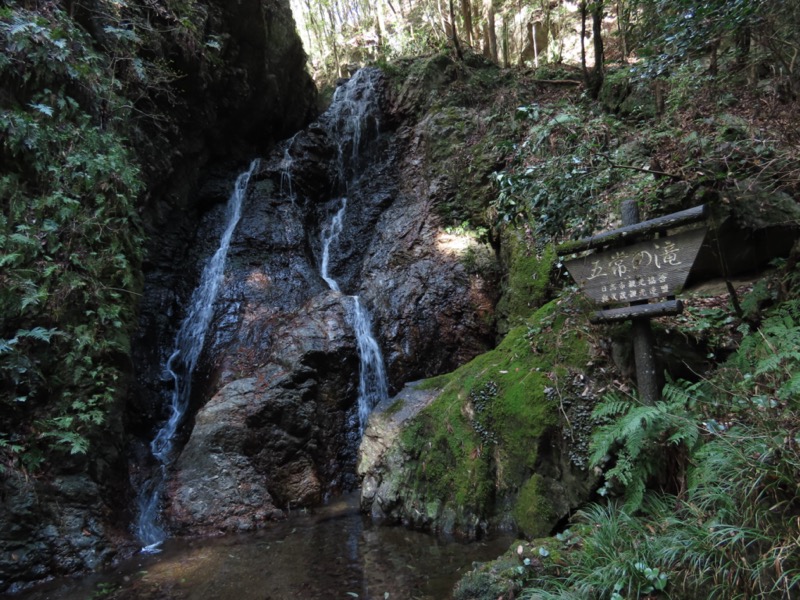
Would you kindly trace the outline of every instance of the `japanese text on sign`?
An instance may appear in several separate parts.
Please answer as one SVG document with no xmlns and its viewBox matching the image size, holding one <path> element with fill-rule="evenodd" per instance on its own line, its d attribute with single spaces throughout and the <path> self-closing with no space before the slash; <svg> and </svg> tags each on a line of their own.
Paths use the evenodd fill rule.
<svg viewBox="0 0 800 600">
<path fill-rule="evenodd" d="M 630 302 L 672 295 L 682 288 L 706 233 L 703 229 L 686 232 L 669 237 L 643 242 L 626 247 L 589 255 L 566 263 L 566 267 L 589 297 L 603 304 Z"/>
</svg>

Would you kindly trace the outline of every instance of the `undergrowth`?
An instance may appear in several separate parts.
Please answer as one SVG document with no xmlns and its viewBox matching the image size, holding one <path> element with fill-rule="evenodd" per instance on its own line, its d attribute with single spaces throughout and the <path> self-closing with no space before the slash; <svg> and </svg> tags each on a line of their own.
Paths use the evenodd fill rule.
<svg viewBox="0 0 800 600">
<path fill-rule="evenodd" d="M 746 599 L 793 598 L 800 592 L 800 400 L 800 300 L 789 300 L 768 313 L 759 328 L 746 334 L 737 353 L 709 379 L 698 383 L 675 382 L 667 384 L 663 401 L 651 406 L 610 394 L 595 410 L 596 417 L 607 422 L 593 435 L 593 464 L 604 467 L 609 501 L 587 507 L 576 518 L 586 525 L 580 544 L 573 543 L 564 576 L 532 581 L 524 596 L 528 598 L 598 598 L 615 600 L 653 597 Z"/>
</svg>

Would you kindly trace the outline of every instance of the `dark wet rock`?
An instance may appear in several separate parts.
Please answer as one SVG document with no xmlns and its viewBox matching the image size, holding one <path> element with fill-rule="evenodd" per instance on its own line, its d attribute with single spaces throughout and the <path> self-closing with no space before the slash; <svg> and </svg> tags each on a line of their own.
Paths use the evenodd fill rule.
<svg viewBox="0 0 800 600">
<path fill-rule="evenodd" d="M 19 590 L 28 582 L 45 579 L 54 573 L 71 574 L 99 567 L 111 561 L 118 553 L 123 534 L 110 526 L 111 516 L 97 484 L 85 474 L 64 475 L 49 481 L 40 481 L 11 474 L 3 479 L 0 509 L 0 590 L 13 591 Z"/>
<path fill-rule="evenodd" d="M 347 456 L 346 432 L 353 429 L 355 392 L 351 375 L 357 367 L 355 344 L 347 312 L 349 303 L 339 293 L 329 292 L 317 296 L 294 315 L 284 315 L 270 352 L 261 358 L 258 366 L 249 363 L 236 365 L 248 371 L 249 377 L 235 379 L 223 386 L 197 414 L 191 436 L 175 466 L 175 474 L 170 484 L 170 518 L 176 530 L 197 533 L 250 529 L 281 515 L 281 509 L 319 504 L 327 491 L 341 487 L 342 471 L 353 470 L 354 455 Z"/>
<path fill-rule="evenodd" d="M 800 208 L 794 198 L 787 193 L 770 189 L 758 179 L 746 179 L 738 182 L 724 193 L 702 188 L 689 197 L 691 205 L 704 203 L 709 206 L 708 233 L 690 273 L 687 286 L 718 277 L 729 277 L 753 273 L 765 269 L 773 259 L 788 256 L 794 243 L 800 236 Z"/>
</svg>

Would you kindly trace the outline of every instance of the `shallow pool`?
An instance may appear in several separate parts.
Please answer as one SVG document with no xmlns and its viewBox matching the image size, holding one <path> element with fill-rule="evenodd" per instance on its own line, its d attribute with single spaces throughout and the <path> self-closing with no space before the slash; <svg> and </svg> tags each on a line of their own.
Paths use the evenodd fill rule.
<svg viewBox="0 0 800 600">
<path fill-rule="evenodd" d="M 493 559 L 506 550 L 513 539 L 508 536 L 496 536 L 489 540 L 466 544 L 396 527 L 375 526 L 358 512 L 357 496 L 350 496 L 317 510 L 292 514 L 287 521 L 274 524 L 254 534 L 197 540 L 169 540 L 158 555 L 140 554 L 107 572 L 90 575 L 79 580 L 55 582 L 15 597 L 26 600 L 151 599 L 226 600 L 342 599 L 441 600 L 449 598 L 454 584 L 475 562 Z"/>
</svg>

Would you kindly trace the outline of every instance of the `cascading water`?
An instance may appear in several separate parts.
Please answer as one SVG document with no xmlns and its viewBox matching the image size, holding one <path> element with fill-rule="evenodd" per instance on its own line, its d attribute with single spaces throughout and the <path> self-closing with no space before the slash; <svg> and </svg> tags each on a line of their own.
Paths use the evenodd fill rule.
<svg viewBox="0 0 800 600">
<path fill-rule="evenodd" d="M 337 239 L 342 230 L 344 214 L 346 210 L 347 202 L 347 197 L 341 198 L 341 205 L 338 211 L 336 212 L 327 228 L 322 231 L 322 255 L 320 265 L 321 276 L 331 289 L 338 292 L 341 291 L 338 284 L 330 275 L 328 271 L 330 260 L 330 247 L 332 242 Z"/>
<path fill-rule="evenodd" d="M 328 113 L 332 117 L 331 130 L 337 149 L 339 183 L 346 187 L 358 177 L 362 159 L 372 158 L 364 147 L 365 139 L 363 134 L 371 129 L 377 134 L 380 125 L 378 99 L 375 89 L 375 81 L 380 75 L 380 70 L 373 68 L 362 68 L 347 82 L 336 89 Z"/>
<path fill-rule="evenodd" d="M 369 313 L 362 305 L 358 296 L 352 296 L 354 307 L 353 313 L 355 336 L 356 336 L 360 361 L 359 392 L 358 398 L 359 418 L 359 429 L 362 434 L 371 411 L 380 402 L 388 397 L 388 386 L 384 363 L 380 347 L 371 332 L 371 321 Z"/>
<path fill-rule="evenodd" d="M 280 189 L 281 193 L 286 193 L 293 204 L 295 203 L 296 197 L 293 189 L 292 170 L 294 160 L 290 152 L 295 139 L 298 134 L 294 134 L 288 141 L 286 145 L 281 163 L 280 174 Z"/>
<path fill-rule="evenodd" d="M 182 421 L 190 401 L 192 376 L 202 350 L 207 330 L 213 315 L 213 308 L 223 276 L 228 251 L 233 233 L 240 219 L 242 205 L 250 179 L 258 164 L 258 158 L 252 162 L 247 170 L 238 176 L 226 207 L 226 227 L 221 237 L 219 247 L 204 268 L 199 285 L 193 292 L 187 313 L 176 335 L 173 350 L 165 366 L 165 372 L 173 382 L 170 407 L 170 416 L 158 431 L 150 445 L 151 451 L 159 466 L 140 491 L 138 499 L 139 512 L 136 528 L 137 537 L 144 544 L 143 551 L 154 552 L 166 538 L 166 533 L 160 522 L 160 506 L 168 466 L 171 462 L 175 434 Z"/>
<path fill-rule="evenodd" d="M 331 133 L 337 146 L 338 172 L 340 183 L 346 188 L 361 175 L 362 160 L 371 157 L 363 133 L 371 128 L 377 134 L 379 127 L 379 109 L 374 84 L 379 74 L 379 70 L 366 68 L 358 71 L 351 80 L 338 88 L 334 94 L 328 115 L 331 120 Z M 360 363 L 358 404 L 359 412 L 359 430 L 362 435 L 368 416 L 376 404 L 388 397 L 388 386 L 384 363 L 380 347 L 371 330 L 370 312 L 361 304 L 359 296 L 349 296 L 353 303 L 352 316 Z M 341 198 L 341 204 L 328 225 L 322 232 L 322 249 L 319 273 L 333 291 L 340 291 L 339 285 L 329 272 L 331 246 L 338 238 L 342 230 L 347 204 L 347 196 Z"/>
<path fill-rule="evenodd" d="M 368 311 L 361 303 L 358 295 L 349 296 L 353 303 L 352 317 L 360 363 L 358 401 L 359 431 L 362 435 L 371 411 L 379 402 L 388 397 L 388 386 L 384 363 L 380 347 L 371 330 L 371 319 Z M 341 205 L 322 234 L 322 254 L 320 274 L 332 290 L 339 292 L 340 288 L 336 280 L 332 278 L 328 272 L 331 244 L 337 240 L 342 230 L 344 216 L 347 206 L 347 198 L 342 198 Z"/>
</svg>

